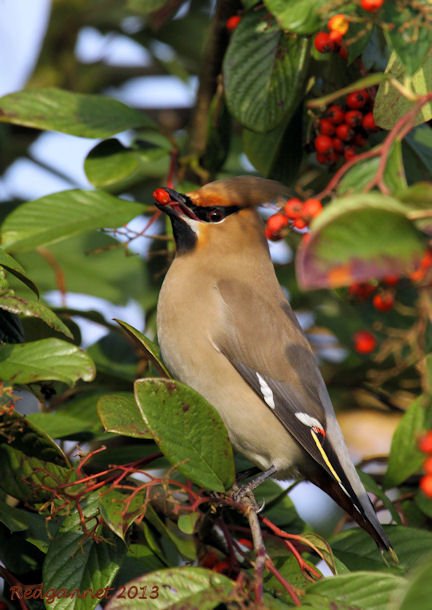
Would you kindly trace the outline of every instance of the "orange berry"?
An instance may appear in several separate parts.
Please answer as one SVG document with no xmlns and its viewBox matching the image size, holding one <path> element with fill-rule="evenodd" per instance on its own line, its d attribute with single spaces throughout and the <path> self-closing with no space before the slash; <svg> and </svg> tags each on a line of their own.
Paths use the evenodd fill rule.
<svg viewBox="0 0 432 610">
<path fill-rule="evenodd" d="M 430 430 L 424 435 L 420 438 L 418 444 L 419 450 L 425 453 L 431 453 L 432 455 L 432 430 Z"/>
<path fill-rule="evenodd" d="M 384 0 L 361 0 L 360 3 L 362 9 L 368 12 L 376 12 L 383 6 L 384 2 Z"/>
<path fill-rule="evenodd" d="M 235 15 L 228 18 L 225 24 L 227 30 L 230 31 L 234 31 L 238 26 L 241 20 L 241 16 Z"/>
<path fill-rule="evenodd" d="M 315 217 L 320 214 L 323 208 L 322 204 L 320 200 L 311 198 L 306 200 L 303 206 L 303 219 L 309 220 Z"/>
<path fill-rule="evenodd" d="M 425 460 L 425 461 L 423 465 L 423 469 L 426 474 L 431 475 L 432 475 L 432 455 Z"/>
<path fill-rule="evenodd" d="M 419 485 L 420 488 L 426 496 L 432 498 L 432 474 L 428 474 L 421 478 Z"/>
<path fill-rule="evenodd" d="M 307 227 L 307 222 L 302 218 L 297 218 L 298 219 L 294 220 L 293 225 L 296 229 L 302 230 Z"/>
<path fill-rule="evenodd" d="M 388 312 L 393 308 L 394 304 L 394 296 L 390 293 L 377 293 L 373 298 L 372 302 L 375 309 L 382 312 Z"/>
<path fill-rule="evenodd" d="M 275 241 L 282 239 L 281 230 L 289 225 L 289 221 L 286 215 L 280 212 L 278 212 L 272 216 L 267 219 L 265 231 L 265 235 L 267 239 Z"/>
<path fill-rule="evenodd" d="M 359 299 L 366 300 L 372 295 L 375 290 L 375 286 L 372 284 L 360 282 L 356 282 L 349 286 L 348 291 L 350 296 L 355 297 Z"/>
<path fill-rule="evenodd" d="M 334 31 L 330 31 L 329 36 L 330 41 L 333 42 L 337 49 L 342 43 L 343 35 L 339 32 L 335 30 Z"/>
<path fill-rule="evenodd" d="M 290 219 L 295 219 L 301 217 L 303 212 L 303 203 L 300 199 L 296 198 L 290 198 L 286 203 L 284 207 L 284 212 L 286 216 Z"/>
<path fill-rule="evenodd" d="M 354 344 L 354 348 L 357 353 L 362 354 L 368 354 L 375 350 L 377 343 L 375 336 L 371 332 L 364 330 L 355 332 L 353 336 Z"/>
<path fill-rule="evenodd" d="M 314 39 L 314 45 L 317 51 L 322 54 L 329 53 L 335 50 L 335 44 L 330 38 L 329 34 L 325 32 L 318 32 Z"/>
<path fill-rule="evenodd" d="M 335 31 L 339 33 L 343 36 L 346 34 L 349 28 L 349 22 L 344 14 L 337 14 L 332 17 L 328 20 L 327 26 L 330 31 Z"/>
<path fill-rule="evenodd" d="M 161 205 L 166 205 L 171 202 L 171 198 L 168 192 L 163 188 L 157 188 L 152 194 L 153 198 Z"/>
</svg>

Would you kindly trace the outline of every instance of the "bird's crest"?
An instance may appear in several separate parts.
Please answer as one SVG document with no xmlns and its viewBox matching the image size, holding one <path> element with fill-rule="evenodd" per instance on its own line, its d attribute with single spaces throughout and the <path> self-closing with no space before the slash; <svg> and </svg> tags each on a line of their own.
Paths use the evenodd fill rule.
<svg viewBox="0 0 432 610">
<path fill-rule="evenodd" d="M 287 197 L 289 194 L 289 189 L 279 182 L 272 180 L 251 176 L 238 176 L 211 182 L 205 185 L 198 190 L 187 193 L 187 195 L 195 205 L 204 206 L 228 206 L 251 207 L 276 200 L 281 197 Z"/>
</svg>

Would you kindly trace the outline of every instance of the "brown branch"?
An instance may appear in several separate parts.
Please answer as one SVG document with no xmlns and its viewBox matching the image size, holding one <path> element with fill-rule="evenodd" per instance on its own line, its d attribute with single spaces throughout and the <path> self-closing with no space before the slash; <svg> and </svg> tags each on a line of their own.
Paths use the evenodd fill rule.
<svg viewBox="0 0 432 610">
<path fill-rule="evenodd" d="M 196 103 L 191 124 L 189 150 L 191 155 L 199 157 L 205 152 L 207 141 L 208 116 L 211 102 L 217 87 L 218 76 L 221 72 L 224 54 L 229 41 L 229 34 L 225 26 L 226 20 L 242 8 L 240 0 L 218 0 L 213 19 L 211 23 L 203 58 L 199 79 L 199 86 Z"/>
</svg>

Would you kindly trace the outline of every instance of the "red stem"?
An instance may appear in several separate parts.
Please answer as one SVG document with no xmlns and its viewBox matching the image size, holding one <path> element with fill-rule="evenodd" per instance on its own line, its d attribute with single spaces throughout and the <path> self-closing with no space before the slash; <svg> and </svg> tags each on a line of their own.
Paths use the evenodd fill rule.
<svg viewBox="0 0 432 610">
<path fill-rule="evenodd" d="M 290 596 L 295 606 L 301 606 L 301 602 L 294 588 L 282 575 L 277 569 L 270 558 L 267 558 L 265 563 L 266 567 L 275 577 L 279 581 Z"/>
</svg>

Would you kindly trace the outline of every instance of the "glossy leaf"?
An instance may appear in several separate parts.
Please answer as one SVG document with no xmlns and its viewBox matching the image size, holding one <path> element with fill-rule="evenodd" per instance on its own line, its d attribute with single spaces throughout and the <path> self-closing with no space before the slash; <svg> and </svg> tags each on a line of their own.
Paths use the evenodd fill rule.
<svg viewBox="0 0 432 610">
<path fill-rule="evenodd" d="M 306 591 L 306 595 L 302 599 L 302 604 L 314 606 L 323 610 L 332 610 L 342 604 L 346 607 L 358 608 L 362 610 L 388 610 L 392 601 L 405 584 L 405 579 L 388 573 L 376 571 L 372 572 L 358 572 L 354 574 L 346 574 L 323 579 L 309 586 Z"/>
<path fill-rule="evenodd" d="M 106 96 L 75 93 L 55 88 L 37 88 L 21 91 L 4 96 L 0 98 L 0 121 L 39 129 L 57 131 L 77 136 L 93 138 L 104 138 L 131 128 L 144 127 L 148 128 L 154 126 L 153 122 L 143 113 L 133 109 L 118 101 Z"/>
<path fill-rule="evenodd" d="M 414 226 L 406 217 L 403 205 L 393 198 L 373 193 L 367 193 L 334 200 L 312 224 L 312 232 L 309 239 L 303 240 L 297 253 L 296 266 L 298 280 L 303 289 L 336 287 L 393 274 L 402 274 L 413 270 L 424 250 L 423 240 Z M 369 238 L 374 234 L 374 240 Z"/>
<path fill-rule="evenodd" d="M 6 344 L 0 345 L 0 378 L 5 379 L 17 384 L 27 384 L 42 381 L 55 380 L 71 385 L 79 379 L 86 381 L 91 381 L 95 374 L 93 362 L 85 352 L 72 344 L 58 339 L 44 339 L 42 340 L 18 345 Z"/>
<path fill-rule="evenodd" d="M 340 560 L 352 571 L 363 570 L 372 570 L 381 571 L 385 565 L 384 559 L 378 551 L 375 543 L 367 533 L 359 528 L 347 530 L 336 536 L 331 543 L 334 554 Z M 400 562 L 399 569 L 404 572 L 411 569 L 416 565 L 420 565 L 430 553 L 432 542 L 432 532 L 411 527 L 394 525 L 396 526 L 384 526 L 385 531 L 393 546 Z"/>
<path fill-rule="evenodd" d="M 85 161 L 84 167 L 88 180 L 97 188 L 116 191 L 129 187 L 139 181 L 149 177 L 162 178 L 168 172 L 169 160 L 168 152 L 162 148 L 154 146 L 149 143 L 145 146 L 141 143 L 139 148 L 125 148 L 118 140 L 110 139 L 100 143 L 90 152 Z"/>
<path fill-rule="evenodd" d="M 43 580 L 45 590 L 58 591 L 62 590 L 83 592 L 88 591 L 87 595 L 70 595 L 62 597 L 57 596 L 50 602 L 45 598 L 46 608 L 56 610 L 93 610 L 102 600 L 107 599 L 107 593 L 104 589 L 110 586 L 119 568 L 126 551 L 124 543 L 114 534 L 109 530 L 98 525 L 97 519 L 99 512 L 97 500 L 91 498 L 87 505 L 82 507 L 88 531 L 94 530 L 94 536 L 84 533 L 82 525 L 79 521 L 79 516 L 76 511 L 66 518 L 49 546 L 43 567 Z"/>
<path fill-rule="evenodd" d="M 380 84 L 374 104 L 373 110 L 375 121 L 381 128 L 389 130 L 393 128 L 396 122 L 412 108 L 413 102 L 402 95 L 392 84 L 388 79 Z M 420 96 L 425 94 L 432 90 L 432 54 L 430 54 L 423 66 L 412 76 L 409 82 L 410 89 L 416 94 Z M 390 58 L 385 72 L 402 83 L 406 77 L 406 69 L 395 53 L 393 53 Z M 428 121 L 432 118 L 432 103 L 424 105 L 418 114 L 415 121 L 415 125 Z"/>
<path fill-rule="evenodd" d="M 299 94 L 303 86 L 307 66 L 309 43 L 305 38 L 289 37 L 280 30 L 275 23 L 263 18 L 262 11 L 245 14 L 234 33 L 224 60 L 224 79 L 226 96 L 228 107 L 236 119 L 244 126 L 256 132 L 265 132 L 274 128 L 296 108 Z"/>
<path fill-rule="evenodd" d="M 425 456 L 418 448 L 418 440 L 423 433 L 432 426 L 432 406 L 427 399 L 420 397 L 410 405 L 400 422 L 393 436 L 387 470 L 384 481 L 386 487 L 392 487 L 398 485 L 404 481 L 410 476 L 420 470 Z"/>
<path fill-rule="evenodd" d="M 147 337 L 141 332 L 124 321 L 116 319 L 115 320 L 121 327 L 125 331 L 128 336 L 134 340 L 144 352 L 146 356 L 152 363 L 162 376 L 167 378 L 171 378 L 171 375 L 161 359 L 161 356 L 158 347 Z"/>
<path fill-rule="evenodd" d="M 113 228 L 125 224 L 144 211 L 144 206 L 119 199 L 101 191 L 91 191 L 71 190 L 52 194 L 21 205 L 8 215 L 2 226 L 1 234 L 4 247 L 8 250 L 19 252 L 33 250 L 38 246 L 50 244 L 83 232 L 98 228 Z"/>
<path fill-rule="evenodd" d="M 111 394 L 101 397 L 98 402 L 97 408 L 100 419 L 104 427 L 108 431 L 125 436 L 137 438 L 153 438 L 144 420 L 133 395 L 125 392 L 119 393 Z"/>
<path fill-rule="evenodd" d="M 24 269 L 17 261 L 1 248 L 0 249 L 0 265 L 15 276 L 21 281 L 25 284 L 39 297 L 39 291 L 35 284 L 28 278 Z"/>
<path fill-rule="evenodd" d="M 432 594 L 432 581 L 431 577 L 432 571 L 432 557 L 425 564 L 413 572 L 410 578 L 409 583 L 398 600 L 398 604 L 395 606 L 395 610 L 429 610 L 431 604 Z"/>
<path fill-rule="evenodd" d="M 310 34 L 316 32 L 323 24 L 324 19 L 320 8 L 326 4 L 326 0 L 264 0 L 264 4 L 277 20 L 280 27 L 285 30 L 299 34 Z"/>
<path fill-rule="evenodd" d="M 203 487 L 216 491 L 223 491 L 231 486 L 234 480 L 234 469 L 232 449 L 227 432 L 217 411 L 202 397 L 196 392 L 183 384 L 171 380 L 157 379 L 143 379 L 135 382 L 135 396 L 143 417 L 161 450 L 171 463 L 175 465 L 185 476 Z"/>
<path fill-rule="evenodd" d="M 0 291 L 0 308 L 15 314 L 25 317 L 34 317 L 40 319 L 53 329 L 71 339 L 74 337 L 69 329 L 55 313 L 40 301 L 29 300 L 15 294 L 13 290 Z"/>
<path fill-rule="evenodd" d="M 132 587 L 136 587 L 137 592 L 147 591 L 147 601 L 140 601 L 132 598 L 116 596 L 106 605 L 107 610 L 131 610 L 137 607 L 137 603 L 145 604 L 151 603 L 151 607 L 157 610 L 173 610 L 181 608 L 198 608 L 202 610 L 210 610 L 229 600 L 234 588 L 235 583 L 225 576 L 206 569 L 194 567 L 180 567 L 155 571 L 127 583 L 126 590 L 135 591 Z"/>
</svg>

